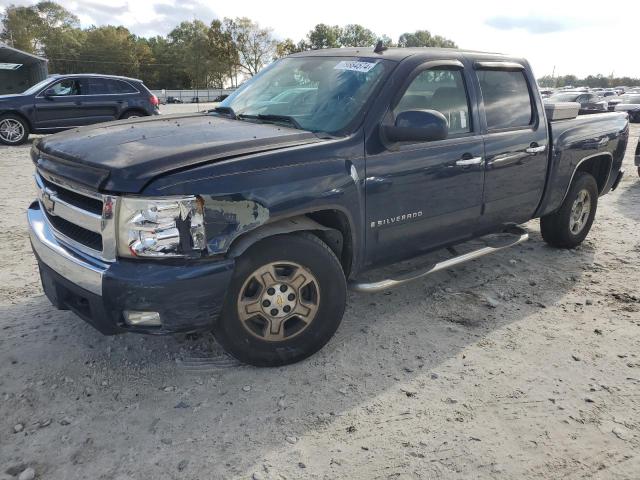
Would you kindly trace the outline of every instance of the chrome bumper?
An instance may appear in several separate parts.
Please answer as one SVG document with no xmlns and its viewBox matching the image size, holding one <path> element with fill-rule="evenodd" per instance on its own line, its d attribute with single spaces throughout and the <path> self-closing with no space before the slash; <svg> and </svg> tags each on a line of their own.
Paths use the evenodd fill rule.
<svg viewBox="0 0 640 480">
<path fill-rule="evenodd" d="M 82 288 L 97 295 L 102 295 L 102 280 L 108 266 L 97 260 L 91 260 L 75 252 L 57 240 L 41 209 L 37 203 L 28 208 L 28 215 L 29 231 L 32 247 L 40 260 L 60 275 Z"/>
</svg>

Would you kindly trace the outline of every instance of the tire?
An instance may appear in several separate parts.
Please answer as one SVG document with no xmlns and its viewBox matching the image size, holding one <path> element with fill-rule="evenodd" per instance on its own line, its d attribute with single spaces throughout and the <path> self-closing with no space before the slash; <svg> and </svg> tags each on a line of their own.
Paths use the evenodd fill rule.
<svg viewBox="0 0 640 480">
<path fill-rule="evenodd" d="M 147 116 L 147 115 L 141 112 L 137 111 L 128 111 L 123 114 L 120 118 L 121 119 L 126 119 L 142 117 Z"/>
<path fill-rule="evenodd" d="M 261 367 L 281 366 L 301 361 L 318 351 L 331 339 L 342 320 L 346 302 L 346 280 L 339 260 L 327 245 L 312 234 L 303 232 L 289 235 L 278 235 L 259 241 L 239 257 L 224 303 L 222 313 L 213 331 L 217 340 L 227 352 L 242 362 Z"/>
<path fill-rule="evenodd" d="M 542 238 L 550 245 L 560 248 L 574 248 L 582 243 L 589 232 L 595 217 L 599 193 L 595 178 L 591 174 L 584 172 L 577 172 L 567 195 L 559 210 L 540 219 Z M 588 212 L 586 211 L 588 201 Z"/>
<path fill-rule="evenodd" d="M 10 114 L 0 116 L 0 143 L 13 146 L 24 144 L 29 137 L 30 131 L 28 123 L 21 116 Z"/>
</svg>

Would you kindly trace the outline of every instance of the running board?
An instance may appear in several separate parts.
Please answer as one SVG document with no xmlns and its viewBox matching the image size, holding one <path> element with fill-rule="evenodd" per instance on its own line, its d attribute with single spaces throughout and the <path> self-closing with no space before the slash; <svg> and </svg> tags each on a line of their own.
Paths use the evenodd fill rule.
<svg viewBox="0 0 640 480">
<path fill-rule="evenodd" d="M 495 245 L 487 246 L 437 263 L 427 268 L 406 274 L 394 279 L 388 279 L 370 283 L 354 281 L 349 283 L 349 288 L 354 291 L 366 293 L 373 293 L 382 291 L 399 286 L 414 280 L 419 279 L 442 270 L 456 266 L 486 255 L 517 245 L 525 241 L 530 237 L 526 229 L 516 225 L 508 225 L 501 233 L 503 236 L 503 241 Z M 455 252 L 455 249 L 450 249 L 450 252 Z"/>
</svg>

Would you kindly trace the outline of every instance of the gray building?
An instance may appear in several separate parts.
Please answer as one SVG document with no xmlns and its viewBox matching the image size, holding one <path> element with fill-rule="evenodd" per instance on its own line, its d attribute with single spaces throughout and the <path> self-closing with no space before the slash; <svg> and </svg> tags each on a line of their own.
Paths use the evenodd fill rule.
<svg viewBox="0 0 640 480">
<path fill-rule="evenodd" d="M 0 43 L 0 94 L 19 93 L 47 77 L 48 73 L 48 61 L 44 58 L 15 49 L 4 44 Z"/>
</svg>

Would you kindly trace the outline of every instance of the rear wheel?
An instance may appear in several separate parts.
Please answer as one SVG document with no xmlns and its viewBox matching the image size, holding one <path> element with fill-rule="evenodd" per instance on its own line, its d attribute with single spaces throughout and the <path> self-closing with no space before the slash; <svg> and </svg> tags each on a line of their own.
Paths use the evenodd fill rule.
<svg viewBox="0 0 640 480">
<path fill-rule="evenodd" d="M 0 143 L 7 145 L 21 145 L 27 141 L 29 134 L 29 127 L 26 121 L 19 116 L 10 114 L 8 115 L 0 116 Z"/>
<path fill-rule="evenodd" d="M 591 174 L 584 172 L 577 172 L 567 195 L 559 210 L 541 218 L 541 231 L 543 239 L 552 246 L 563 248 L 573 248 L 581 244 L 589 232 L 596 213 L 598 198 L 598 187 L 595 179 Z"/>
<path fill-rule="evenodd" d="M 121 119 L 128 119 L 142 117 L 147 115 L 137 111 L 128 111 L 130 112 L 125 112 L 121 117 Z"/>
<path fill-rule="evenodd" d="M 214 330 L 216 338 L 226 351 L 243 362 L 257 366 L 277 366 L 297 362 L 313 354 L 325 345 L 336 331 L 342 319 L 346 301 L 346 281 L 339 261 L 331 249 L 315 236 L 306 233 L 270 237 L 255 244 L 239 258 L 225 301 L 222 314 Z"/>
</svg>

